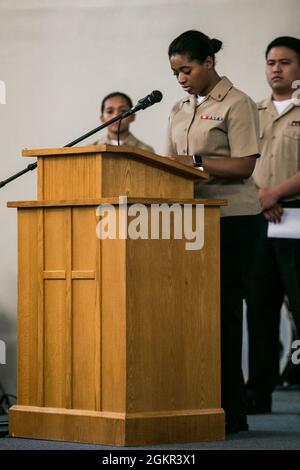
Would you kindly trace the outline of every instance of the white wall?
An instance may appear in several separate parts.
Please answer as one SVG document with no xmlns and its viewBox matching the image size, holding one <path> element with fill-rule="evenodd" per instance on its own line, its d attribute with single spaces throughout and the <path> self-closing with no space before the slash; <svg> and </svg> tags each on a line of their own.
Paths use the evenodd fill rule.
<svg viewBox="0 0 300 470">
<path fill-rule="evenodd" d="M 139 113 L 132 129 L 137 136 L 154 145 L 159 154 L 163 149 L 167 118 L 171 105 L 183 95 L 168 67 L 167 46 L 175 36 L 188 29 L 198 29 L 223 41 L 224 49 L 217 56 L 217 68 L 220 74 L 226 74 L 238 87 L 247 92 L 256 100 L 265 96 L 268 92 L 264 77 L 264 51 L 268 42 L 279 35 L 299 35 L 300 0 L 190 0 L 0 0 L 0 79 L 6 83 L 6 104 L 0 104 L 0 181 L 26 166 L 31 160 L 19 157 L 22 148 L 60 147 L 98 124 L 99 102 L 104 95 L 116 89 L 124 91 L 133 97 L 134 102 L 154 89 L 162 90 L 164 98 L 161 103 Z M 0 190 L 0 339 L 7 342 L 7 365 L 0 365 L 0 381 L 10 393 L 15 391 L 16 312 L 17 264 L 16 210 L 6 208 L 6 200 L 28 200 L 36 198 L 36 173 L 31 172 Z"/>
</svg>

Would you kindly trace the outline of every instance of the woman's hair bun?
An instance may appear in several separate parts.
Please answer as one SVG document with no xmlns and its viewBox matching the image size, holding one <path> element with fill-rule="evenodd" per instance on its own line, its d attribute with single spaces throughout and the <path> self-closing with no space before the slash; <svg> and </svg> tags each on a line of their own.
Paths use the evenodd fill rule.
<svg viewBox="0 0 300 470">
<path fill-rule="evenodd" d="M 214 38 L 210 40 L 212 41 L 211 42 L 213 47 L 214 53 L 217 53 L 222 47 L 222 42 L 219 40 Z"/>
</svg>

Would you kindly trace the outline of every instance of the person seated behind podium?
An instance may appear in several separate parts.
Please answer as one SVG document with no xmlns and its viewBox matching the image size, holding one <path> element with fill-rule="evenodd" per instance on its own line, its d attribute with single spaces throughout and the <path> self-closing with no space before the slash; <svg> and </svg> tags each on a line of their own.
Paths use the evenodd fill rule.
<svg viewBox="0 0 300 470">
<path fill-rule="evenodd" d="M 119 114 L 133 107 L 132 99 L 127 95 L 121 92 L 113 92 L 104 97 L 101 104 L 101 112 L 100 121 L 104 123 L 110 120 Z M 131 123 L 136 119 L 134 114 L 123 119 L 120 126 L 119 139 L 119 144 L 133 147 L 137 147 L 147 151 L 154 152 L 153 148 L 135 137 L 129 130 Z M 117 121 L 106 128 L 107 132 L 106 134 L 94 143 L 94 145 L 108 144 L 113 145 L 118 145 L 118 128 L 119 122 Z"/>
</svg>

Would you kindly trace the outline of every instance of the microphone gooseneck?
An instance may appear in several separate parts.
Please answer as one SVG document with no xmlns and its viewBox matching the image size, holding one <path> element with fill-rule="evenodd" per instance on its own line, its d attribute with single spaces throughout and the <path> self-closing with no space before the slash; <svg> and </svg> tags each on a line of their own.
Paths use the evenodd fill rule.
<svg viewBox="0 0 300 470">
<path fill-rule="evenodd" d="M 161 101 L 163 96 L 161 92 L 157 90 L 153 90 L 150 94 L 143 98 L 138 101 L 136 105 L 131 108 L 131 109 L 120 114 L 109 121 L 107 121 L 99 126 L 95 128 L 71 142 L 65 145 L 64 148 L 73 146 L 113 123 L 117 121 L 120 121 L 126 117 L 129 116 L 142 109 L 146 109 L 147 107 L 151 106 L 156 103 Z M 25 169 L 10 177 L 3 181 L 0 181 L 0 188 L 4 187 L 8 183 L 31 170 L 34 170 L 37 166 L 37 162 L 28 165 Z M 118 131 L 118 144 L 119 142 L 119 129 Z"/>
</svg>

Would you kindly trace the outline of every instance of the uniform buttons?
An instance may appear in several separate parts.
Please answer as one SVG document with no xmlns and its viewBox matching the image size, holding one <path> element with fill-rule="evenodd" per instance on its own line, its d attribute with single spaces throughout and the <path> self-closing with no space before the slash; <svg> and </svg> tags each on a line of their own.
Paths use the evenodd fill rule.
<svg viewBox="0 0 300 470">
<path fill-rule="evenodd" d="M 275 156 L 272 154 L 269 156 L 272 158 Z"/>
<path fill-rule="evenodd" d="M 183 153 L 184 154 L 188 153 L 187 152 L 184 148 Z"/>
<path fill-rule="evenodd" d="M 184 132 L 187 132 L 187 128 L 184 128 Z"/>
<path fill-rule="evenodd" d="M 275 139 L 277 137 L 273 135 L 272 138 L 273 139 Z"/>
</svg>

